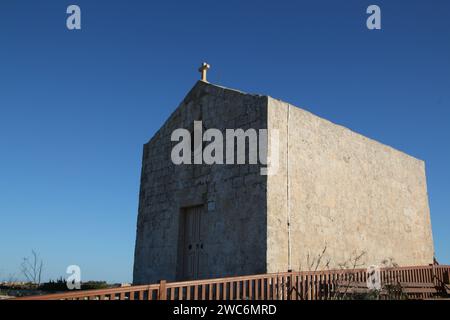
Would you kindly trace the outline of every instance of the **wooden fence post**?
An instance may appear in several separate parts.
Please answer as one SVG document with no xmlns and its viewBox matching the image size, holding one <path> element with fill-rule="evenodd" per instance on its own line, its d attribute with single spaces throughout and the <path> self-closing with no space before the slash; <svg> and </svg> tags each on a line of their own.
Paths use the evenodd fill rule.
<svg viewBox="0 0 450 320">
<path fill-rule="evenodd" d="M 166 284 L 166 280 L 161 280 L 160 282 L 159 291 L 158 300 L 167 300 L 167 293 Z"/>
<path fill-rule="evenodd" d="M 293 300 L 292 295 L 293 297 L 294 290 L 293 279 L 293 275 L 292 270 L 289 270 L 289 280 L 288 295 L 287 300 Z"/>
<path fill-rule="evenodd" d="M 432 267 L 432 282 L 436 285 L 438 285 L 438 280 L 437 282 L 436 275 L 435 265 L 433 262 Z"/>
</svg>

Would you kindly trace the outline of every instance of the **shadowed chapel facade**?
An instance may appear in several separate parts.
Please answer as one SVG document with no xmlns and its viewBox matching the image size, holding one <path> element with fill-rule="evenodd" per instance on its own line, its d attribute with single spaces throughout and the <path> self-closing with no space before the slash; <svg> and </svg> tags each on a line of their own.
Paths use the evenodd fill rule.
<svg viewBox="0 0 450 320">
<path fill-rule="evenodd" d="M 137 225 L 133 282 L 137 284 L 152 283 L 164 278 L 168 281 L 241 275 L 307 269 L 308 259 L 318 255 L 326 246 L 325 259 L 330 259 L 330 268 L 336 267 L 356 254 L 365 252 L 362 263 L 366 265 L 380 264 L 383 260 L 391 258 L 399 265 L 426 265 L 433 262 L 433 245 L 424 162 L 279 100 L 266 96 L 248 94 L 199 81 L 150 141 L 144 145 Z M 171 151 L 176 142 L 170 141 L 174 129 L 185 128 L 192 132 L 194 121 L 202 121 L 204 131 L 209 128 L 226 129 L 268 129 L 269 139 L 276 131 L 278 136 L 278 169 L 273 175 L 260 175 L 261 164 L 238 164 L 189 164 L 174 165 L 171 160 Z M 269 141 L 269 156 L 274 147 Z"/>
</svg>

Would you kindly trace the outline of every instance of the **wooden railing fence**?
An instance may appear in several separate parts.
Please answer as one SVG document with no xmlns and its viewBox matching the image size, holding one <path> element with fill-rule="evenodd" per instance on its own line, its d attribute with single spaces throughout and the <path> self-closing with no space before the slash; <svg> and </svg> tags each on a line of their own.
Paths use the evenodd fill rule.
<svg viewBox="0 0 450 320">
<path fill-rule="evenodd" d="M 367 269 L 355 269 L 351 270 L 305 271 L 231 277 L 178 282 L 170 282 L 162 281 L 158 284 L 132 286 L 98 290 L 76 291 L 64 293 L 16 298 L 18 300 L 323 300 L 335 298 L 336 287 L 337 283 L 358 281 L 363 282 L 367 280 Z M 386 268 L 380 270 L 381 282 L 383 286 L 397 284 L 401 282 L 420 283 L 433 283 L 438 288 L 443 287 L 445 283 L 449 283 L 450 266 L 438 265 Z M 419 293 L 408 294 L 409 298 L 430 298 L 432 293 L 424 291 Z"/>
</svg>

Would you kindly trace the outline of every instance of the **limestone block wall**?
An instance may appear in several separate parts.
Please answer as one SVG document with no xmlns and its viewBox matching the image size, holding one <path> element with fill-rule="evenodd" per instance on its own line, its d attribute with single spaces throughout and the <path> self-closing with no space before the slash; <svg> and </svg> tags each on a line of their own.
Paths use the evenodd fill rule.
<svg viewBox="0 0 450 320">
<path fill-rule="evenodd" d="M 174 165 L 170 158 L 172 147 L 177 143 L 170 140 L 172 131 L 177 128 L 185 128 L 193 132 L 193 120 L 201 120 L 205 129 L 216 128 L 223 130 L 227 128 L 267 128 L 267 97 L 249 95 L 201 82 L 198 82 L 162 127 L 144 147 L 142 165 L 134 270 L 134 283 L 152 283 L 162 279 L 173 281 L 180 278 L 180 260 L 178 248 L 180 232 L 180 217 L 183 208 L 202 204 L 207 212 L 204 216 L 206 227 L 203 231 L 206 259 L 206 271 L 199 277 L 206 278 L 261 273 L 266 272 L 266 177 L 259 175 L 259 165 Z"/>
<path fill-rule="evenodd" d="M 207 278 L 284 271 L 288 270 L 289 244 L 287 219 L 290 215 L 290 250 L 292 270 L 307 270 L 311 262 L 327 247 L 322 261 L 330 261 L 329 268 L 336 268 L 365 251 L 359 263 L 368 266 L 389 259 L 400 265 L 426 265 L 433 261 L 433 246 L 424 162 L 281 101 L 266 96 L 250 95 L 199 81 L 161 128 L 144 147 L 143 153 L 134 267 L 134 283 L 153 283 L 161 279 L 171 281 L 180 280 L 180 234 L 183 208 L 204 205 L 204 268 L 200 278 Z M 174 165 L 170 159 L 171 151 L 176 142 L 171 142 L 171 133 L 178 128 L 185 128 L 193 132 L 193 120 L 202 120 L 204 129 L 268 129 L 270 134 L 278 133 L 278 172 L 268 176 L 260 175 L 260 165 Z M 275 147 L 269 137 L 269 156 Z"/>
<path fill-rule="evenodd" d="M 278 174 L 268 177 L 267 214 L 267 272 L 286 271 L 288 262 L 287 211 L 289 205 L 291 220 L 291 261 L 293 270 L 308 268 L 308 260 L 312 262 L 326 246 L 324 261 L 329 260 L 331 268 L 339 268 L 339 265 L 360 254 L 366 252 L 360 261 L 364 265 L 379 264 L 385 259 L 391 259 L 400 265 L 426 265 L 433 262 L 433 246 L 424 162 L 366 137 L 281 101 L 268 98 L 268 121 L 269 133 L 277 128 L 280 136 L 280 168 Z M 289 181 L 289 192 L 285 188 Z"/>
</svg>

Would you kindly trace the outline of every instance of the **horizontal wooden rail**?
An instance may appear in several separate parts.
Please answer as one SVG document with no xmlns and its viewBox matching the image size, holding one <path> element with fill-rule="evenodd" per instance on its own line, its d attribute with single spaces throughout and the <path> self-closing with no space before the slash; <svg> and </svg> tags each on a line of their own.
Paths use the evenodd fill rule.
<svg viewBox="0 0 450 320">
<path fill-rule="evenodd" d="M 178 282 L 167 282 L 163 280 L 158 284 L 132 286 L 116 288 L 84 291 L 76 291 L 64 293 L 16 298 L 16 300 L 320 300 L 336 298 L 336 293 L 347 292 L 342 289 L 342 283 L 363 283 L 367 281 L 368 274 L 366 269 L 345 270 L 305 271 L 240 276 Z M 403 283 L 424 284 L 423 289 L 432 286 L 437 288 L 444 287 L 449 283 L 450 266 L 438 265 L 421 266 L 386 268 L 380 269 L 380 279 L 383 287 L 390 288 Z M 406 293 L 409 298 L 431 298 L 434 291 L 426 289 L 422 292 Z"/>
<path fill-rule="evenodd" d="M 159 297 L 160 284 L 153 284 L 151 285 L 144 285 L 123 287 L 106 289 L 88 290 L 80 290 L 62 293 L 15 298 L 15 300 L 145 300 L 157 300 Z"/>
</svg>

